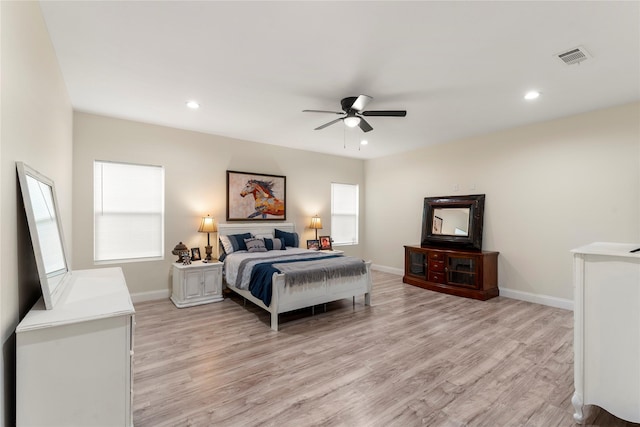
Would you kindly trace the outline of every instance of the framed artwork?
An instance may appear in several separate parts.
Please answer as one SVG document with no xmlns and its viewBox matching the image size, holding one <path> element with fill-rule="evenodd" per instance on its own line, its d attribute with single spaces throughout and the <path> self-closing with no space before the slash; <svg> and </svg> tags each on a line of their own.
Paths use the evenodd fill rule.
<svg viewBox="0 0 640 427">
<path fill-rule="evenodd" d="M 226 217 L 227 221 L 261 221 L 286 220 L 286 177 L 282 176 L 233 171 L 227 171 L 227 208 Z"/>
<path fill-rule="evenodd" d="M 307 240 L 307 249 L 318 250 L 320 246 L 320 241 L 318 240 Z"/>
<path fill-rule="evenodd" d="M 435 234 L 442 234 L 442 229 L 443 219 L 439 217 L 434 215 L 433 222 L 433 228 L 432 233 Z"/>
<path fill-rule="evenodd" d="M 193 261 L 197 261 L 201 260 L 200 249 L 198 248 L 191 248 L 191 260 Z"/>
<path fill-rule="evenodd" d="M 320 236 L 319 241 L 320 239 L 320 250 L 332 250 L 331 237 L 329 236 Z"/>
</svg>

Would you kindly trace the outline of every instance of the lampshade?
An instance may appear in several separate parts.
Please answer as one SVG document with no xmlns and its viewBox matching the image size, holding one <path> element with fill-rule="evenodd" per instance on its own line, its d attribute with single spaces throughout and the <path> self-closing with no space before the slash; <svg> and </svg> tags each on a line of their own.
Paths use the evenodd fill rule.
<svg viewBox="0 0 640 427">
<path fill-rule="evenodd" d="M 212 218 L 208 215 L 207 217 L 203 217 L 201 223 L 199 227 L 198 232 L 206 232 L 208 233 L 217 231 L 217 227 L 215 223 L 213 218 Z"/>
<path fill-rule="evenodd" d="M 344 121 L 345 125 L 352 128 L 358 126 L 360 122 L 360 117 L 354 116 L 349 116 L 345 118 L 344 117 Z"/>
<path fill-rule="evenodd" d="M 322 225 L 321 218 L 316 215 L 317 216 L 312 217 L 310 225 L 311 230 L 312 229 L 322 229 Z"/>
</svg>

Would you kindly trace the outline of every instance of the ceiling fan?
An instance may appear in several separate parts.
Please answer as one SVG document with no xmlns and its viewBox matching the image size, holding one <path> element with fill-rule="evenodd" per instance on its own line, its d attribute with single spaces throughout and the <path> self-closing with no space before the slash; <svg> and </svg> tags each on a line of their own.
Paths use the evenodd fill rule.
<svg viewBox="0 0 640 427">
<path fill-rule="evenodd" d="M 363 111 L 365 107 L 373 98 L 366 95 L 360 95 L 357 97 L 347 97 L 341 100 L 342 112 L 319 110 L 303 110 L 303 112 L 312 112 L 338 114 L 344 116 L 324 124 L 313 130 L 320 130 L 340 121 L 344 121 L 344 124 L 349 127 L 354 127 L 359 126 L 365 133 L 373 130 L 370 124 L 365 120 L 363 116 L 405 117 L 407 113 L 405 110 L 392 110 L 370 111 Z"/>
</svg>

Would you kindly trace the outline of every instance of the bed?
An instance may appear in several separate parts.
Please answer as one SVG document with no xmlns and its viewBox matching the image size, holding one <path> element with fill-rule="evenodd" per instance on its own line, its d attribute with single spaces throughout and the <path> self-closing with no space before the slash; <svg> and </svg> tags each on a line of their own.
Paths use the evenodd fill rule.
<svg viewBox="0 0 640 427">
<path fill-rule="evenodd" d="M 372 287 L 371 274 L 371 262 L 342 256 L 333 252 L 312 251 L 305 249 L 287 247 L 286 250 L 270 250 L 266 252 L 249 253 L 243 250 L 237 250 L 224 257 L 223 278 L 227 288 L 267 311 L 271 314 L 271 329 L 278 332 L 278 314 L 348 298 L 352 298 L 355 303 L 355 296 L 364 295 L 364 305 L 370 305 L 370 296 Z M 293 223 L 243 223 L 241 224 L 218 224 L 218 236 L 235 236 L 246 233 L 269 240 L 269 236 L 275 236 L 278 229 L 280 233 L 295 233 L 295 228 Z M 258 297 L 247 288 L 247 270 L 251 268 L 262 268 L 262 274 L 270 279 L 270 288 Z M 301 281 L 298 275 L 301 270 L 310 273 L 322 270 L 323 273 Z M 219 251 L 223 253 L 221 244 Z"/>
</svg>

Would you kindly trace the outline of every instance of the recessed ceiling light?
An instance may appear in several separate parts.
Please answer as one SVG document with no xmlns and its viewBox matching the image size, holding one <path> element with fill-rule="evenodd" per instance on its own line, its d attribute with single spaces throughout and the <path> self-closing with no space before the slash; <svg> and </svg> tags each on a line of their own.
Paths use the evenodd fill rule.
<svg viewBox="0 0 640 427">
<path fill-rule="evenodd" d="M 186 101 L 186 106 L 192 109 L 197 109 L 201 106 L 200 105 L 198 102 L 194 101 L 188 101 L 187 103 Z"/>
<path fill-rule="evenodd" d="M 367 145 L 368 143 L 368 141 L 366 140 L 361 140 L 360 144 L 363 145 Z"/>
<path fill-rule="evenodd" d="M 539 97 L 540 96 L 540 92 L 536 91 L 530 91 L 526 93 L 524 97 L 527 100 L 533 100 Z"/>
</svg>

